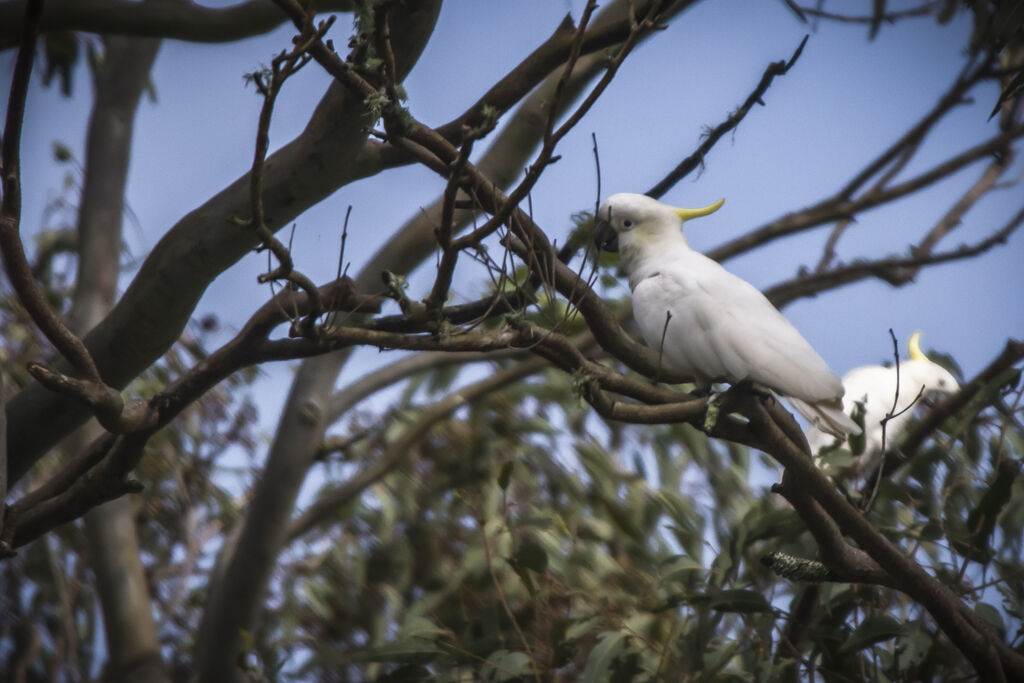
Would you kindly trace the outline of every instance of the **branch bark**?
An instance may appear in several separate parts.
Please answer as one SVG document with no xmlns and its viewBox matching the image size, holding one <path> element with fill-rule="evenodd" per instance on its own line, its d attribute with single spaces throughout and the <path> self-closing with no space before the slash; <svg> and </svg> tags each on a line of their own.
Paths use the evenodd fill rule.
<svg viewBox="0 0 1024 683">
<path fill-rule="evenodd" d="M 212 8 L 189 2 L 133 2 L 125 0 L 47 0 L 39 26 L 41 34 L 56 31 L 79 31 L 98 34 L 164 38 L 198 42 L 229 42 L 269 32 L 286 21 L 287 17 L 269 0 L 249 0 L 230 7 Z M 0 3 L 0 49 L 16 43 L 26 3 L 15 0 Z M 351 12 L 354 6 L 353 0 L 322 0 L 316 4 L 320 12 Z"/>
</svg>

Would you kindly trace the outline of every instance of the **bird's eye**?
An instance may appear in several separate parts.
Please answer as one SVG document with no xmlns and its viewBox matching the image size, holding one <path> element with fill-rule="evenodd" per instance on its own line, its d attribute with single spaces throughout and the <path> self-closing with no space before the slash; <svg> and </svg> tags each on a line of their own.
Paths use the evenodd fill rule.
<svg viewBox="0 0 1024 683">
<path fill-rule="evenodd" d="M 633 223 L 632 221 L 627 219 L 623 221 L 623 227 L 627 228 L 627 229 L 632 227 Z"/>
<path fill-rule="evenodd" d="M 940 388 L 944 388 L 946 385 L 946 381 L 943 379 L 939 379 L 938 384 Z"/>
</svg>

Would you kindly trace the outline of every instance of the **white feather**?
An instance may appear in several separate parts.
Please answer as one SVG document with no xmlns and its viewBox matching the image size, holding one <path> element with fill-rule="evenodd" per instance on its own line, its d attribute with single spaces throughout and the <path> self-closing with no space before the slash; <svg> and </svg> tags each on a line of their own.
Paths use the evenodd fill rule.
<svg viewBox="0 0 1024 683">
<path fill-rule="evenodd" d="M 681 231 L 682 222 L 675 209 L 643 195 L 617 194 L 606 200 L 599 211 L 599 220 L 606 222 L 616 231 L 624 269 L 629 275 L 635 319 L 648 345 L 660 352 L 664 366 L 706 385 L 715 381 L 737 382 L 748 378 L 768 386 L 793 401 L 793 405 L 821 430 L 840 436 L 860 430 L 841 410 L 842 385 L 839 379 L 787 319 L 752 285 L 724 269 L 721 265 L 690 248 Z"/>
<path fill-rule="evenodd" d="M 959 386 L 954 377 L 944 368 L 928 359 L 901 360 L 899 370 L 899 392 L 897 397 L 897 372 L 895 366 L 885 367 L 878 365 L 858 367 L 848 372 L 843 379 L 845 394 L 843 401 L 844 410 L 852 416 L 858 402 L 864 405 L 864 420 L 865 448 L 861 462 L 866 464 L 882 450 L 882 420 L 890 413 L 897 415 L 885 424 L 886 449 L 895 444 L 908 427 L 913 411 L 907 409 L 919 394 L 926 396 L 959 392 Z M 835 443 L 836 438 L 813 428 L 806 430 L 812 453 L 816 454 L 823 448 Z"/>
</svg>

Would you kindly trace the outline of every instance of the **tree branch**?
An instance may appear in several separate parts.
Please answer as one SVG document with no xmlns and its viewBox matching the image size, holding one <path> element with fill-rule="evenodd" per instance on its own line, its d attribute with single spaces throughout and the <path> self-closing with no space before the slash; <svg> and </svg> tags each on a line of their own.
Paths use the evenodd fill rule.
<svg viewBox="0 0 1024 683">
<path fill-rule="evenodd" d="M 201 679 L 229 682 L 239 674 L 234 660 L 241 647 L 241 630 L 251 631 L 287 531 L 295 501 L 310 464 L 315 461 L 317 447 L 322 441 L 324 408 L 338 374 L 319 366 L 314 372 L 302 366 L 284 409 L 261 478 L 253 493 L 254 504 L 250 506 L 239 533 L 237 544 L 226 548 L 218 562 L 224 569 L 223 578 L 211 585 L 196 639 L 195 665 Z M 325 190 L 313 195 L 292 177 L 287 185 L 302 197 L 299 203 L 318 201 L 355 175 L 351 163 L 364 146 L 366 135 L 363 131 L 373 125 L 376 116 L 361 97 L 354 97 L 335 82 L 329 89 L 329 97 L 347 103 L 358 116 L 343 120 L 330 113 L 323 123 L 352 141 L 342 149 L 325 150 L 320 146 L 309 150 L 311 157 L 301 160 L 290 172 L 298 169 L 316 176 L 304 179 Z M 396 58 L 396 80 L 400 82 L 416 62 L 434 26 L 440 3 L 428 0 L 396 4 L 388 21 Z M 273 163 L 268 159 L 268 174 L 281 170 L 280 161 Z M 295 212 L 295 196 L 282 207 Z M 278 223 L 266 204 L 271 227 Z M 355 284 L 361 289 L 365 283 L 361 279 Z M 304 19 L 298 16 L 300 32 Z"/>
<path fill-rule="evenodd" d="M 1024 207 L 1001 228 L 985 239 L 973 245 L 963 245 L 948 251 L 933 254 L 924 246 L 911 246 L 909 256 L 896 256 L 875 260 L 859 260 L 847 265 L 838 265 L 824 271 L 800 274 L 793 279 L 774 285 L 763 293 L 776 307 L 781 308 L 799 298 L 816 296 L 823 292 L 872 277 L 881 279 L 896 287 L 908 283 L 924 266 L 959 261 L 979 255 L 999 245 L 1006 244 L 1011 235 L 1024 223 Z"/>
<path fill-rule="evenodd" d="M 155 360 L 176 340 L 209 282 L 248 252 L 257 243 L 254 234 L 239 227 L 235 218 L 246 215 L 249 205 L 249 178 L 246 174 L 177 223 L 153 249 L 112 312 L 84 340 L 107 384 L 120 389 Z M 269 157 L 264 185 L 264 207 L 268 226 L 277 229 L 348 181 L 353 170 L 348 162 L 356 156 L 366 140 L 367 108 L 364 102 L 346 96 L 339 87 L 330 87 L 302 134 Z M 89 416 L 87 410 L 32 383 L 8 403 L 9 436 L 9 470 L 12 481 L 16 481 L 41 454 Z M 425 31 L 432 24 L 421 17 L 409 29 L 399 57 L 404 74 L 427 39 Z M 45 415 L 50 430 L 33 429 Z"/>
<path fill-rule="evenodd" d="M 249 0 L 230 7 L 212 8 L 189 2 L 132 2 L 128 0 L 47 0 L 39 25 L 40 32 L 77 31 L 107 35 L 166 38 L 197 42 L 229 42 L 269 32 L 288 19 L 270 0 Z M 10 0 L 0 3 L 0 49 L 13 44 L 21 28 L 25 2 Z M 351 12 L 356 4 L 351 0 L 319 0 L 316 4 L 319 12 Z"/>
<path fill-rule="evenodd" d="M 1005 149 L 1008 144 L 1024 135 L 1024 125 L 1018 124 L 980 144 L 965 150 L 915 177 L 875 193 L 868 194 L 858 199 L 846 199 L 837 194 L 801 211 L 788 214 L 707 252 L 707 256 L 717 261 L 724 261 L 780 238 L 804 231 L 831 221 L 853 217 L 860 212 L 895 200 L 934 184 L 961 169 L 981 159 Z"/>
</svg>

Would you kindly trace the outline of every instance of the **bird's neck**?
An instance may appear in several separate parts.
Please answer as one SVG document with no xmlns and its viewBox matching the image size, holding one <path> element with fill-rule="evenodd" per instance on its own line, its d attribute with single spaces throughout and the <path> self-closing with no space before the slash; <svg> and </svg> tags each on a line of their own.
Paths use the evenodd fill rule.
<svg viewBox="0 0 1024 683">
<path fill-rule="evenodd" d="M 620 258 L 621 264 L 629 278 L 631 291 L 642 280 L 653 275 L 663 267 L 666 262 L 678 262 L 681 256 L 691 252 L 685 237 L 680 233 L 652 235 L 632 235 L 630 240 L 620 240 Z"/>
</svg>

